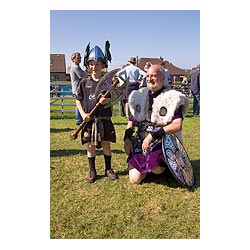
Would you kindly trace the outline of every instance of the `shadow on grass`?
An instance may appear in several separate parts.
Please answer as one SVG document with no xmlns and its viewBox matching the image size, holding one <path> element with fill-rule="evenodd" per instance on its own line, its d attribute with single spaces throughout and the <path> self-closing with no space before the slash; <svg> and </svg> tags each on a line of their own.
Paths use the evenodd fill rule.
<svg viewBox="0 0 250 250">
<path fill-rule="evenodd" d="M 67 156 L 78 155 L 78 154 L 82 155 L 86 155 L 87 153 L 86 154 L 86 149 L 81 149 L 83 150 L 79 149 L 80 150 L 72 149 L 68 150 L 64 149 L 60 149 L 58 150 L 50 150 L 50 157 L 56 157 Z M 121 150 L 112 150 L 112 154 L 123 154 L 125 153 Z M 103 155 L 103 151 L 101 150 L 96 150 L 96 155 L 99 156 Z"/>
<path fill-rule="evenodd" d="M 201 117 L 200 116 L 196 117 L 194 117 L 193 113 L 189 113 L 184 117 L 187 118 L 193 118 L 197 119 Z"/>
<path fill-rule="evenodd" d="M 194 160 L 192 161 L 191 162 L 191 163 L 193 167 L 194 174 L 196 181 L 195 187 L 200 187 L 200 160 Z"/>
<path fill-rule="evenodd" d="M 181 186 L 173 176 L 169 169 L 167 168 L 162 174 L 158 175 L 152 173 L 152 172 L 148 174 L 142 183 L 148 183 L 152 182 L 158 184 L 166 185 L 166 186 L 174 188 L 178 188 L 181 187 Z M 193 188 L 193 191 L 199 187 L 200 187 L 200 160 L 194 160 L 190 162 L 192 163 L 195 179 L 195 184 Z"/>
<path fill-rule="evenodd" d="M 118 178 L 119 180 L 119 176 L 125 176 L 128 175 L 128 171 L 126 170 L 120 171 L 116 171 L 116 169 L 114 169 L 115 172 L 118 176 Z M 104 175 L 106 174 L 101 174 L 98 172 L 97 171 L 96 180 L 98 180 L 104 178 L 108 178 Z"/>
<path fill-rule="evenodd" d="M 116 124 L 117 126 L 122 125 L 127 125 L 127 122 L 113 122 L 114 127 Z"/>
<path fill-rule="evenodd" d="M 192 114 L 188 114 L 184 117 L 187 118 L 192 118 L 194 116 Z"/>
<path fill-rule="evenodd" d="M 50 131 L 50 133 L 57 133 L 68 132 L 73 131 L 71 132 L 75 131 L 71 128 L 60 128 L 62 129 L 51 128 Z"/>
<path fill-rule="evenodd" d="M 71 113 L 71 115 L 67 113 L 64 113 L 64 117 L 62 117 L 61 112 L 59 115 L 59 112 L 56 116 L 56 114 L 51 115 L 53 114 L 50 115 L 50 120 L 62 120 L 71 119 L 75 119 L 75 118 Z"/>
<path fill-rule="evenodd" d="M 77 150 L 75 149 L 67 150 L 61 149 L 63 150 L 50 150 L 50 157 L 54 157 L 69 156 L 81 154 L 81 155 L 86 153 L 86 150 Z"/>
<path fill-rule="evenodd" d="M 72 132 L 76 131 L 78 127 L 74 128 L 76 129 L 68 128 L 59 128 L 61 129 L 55 128 L 50 128 L 50 133 L 59 133 L 68 132 Z M 123 126 L 128 124 L 126 123 L 112 123 L 117 126 L 121 125 Z M 79 133 L 79 137 L 80 135 L 82 133 Z"/>
</svg>

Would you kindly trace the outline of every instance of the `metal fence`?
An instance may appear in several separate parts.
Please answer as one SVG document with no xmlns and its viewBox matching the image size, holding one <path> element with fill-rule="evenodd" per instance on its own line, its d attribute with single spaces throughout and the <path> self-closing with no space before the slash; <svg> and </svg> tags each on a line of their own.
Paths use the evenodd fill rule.
<svg viewBox="0 0 250 250">
<path fill-rule="evenodd" d="M 64 82 L 60 81 L 50 82 L 50 107 L 58 107 L 58 109 L 50 108 L 50 112 L 53 113 L 61 113 L 63 119 L 64 117 L 64 113 L 69 112 L 75 112 L 76 104 L 69 101 L 70 100 L 75 100 L 75 99 L 72 92 L 71 86 L 71 82 L 65 81 Z M 185 95 L 189 98 L 192 98 L 192 96 L 189 84 L 181 84 L 177 85 L 171 84 L 171 89 L 173 89 L 179 91 Z M 113 111 L 121 114 L 121 110 L 120 103 L 118 104 L 119 110 L 113 110 Z"/>
<path fill-rule="evenodd" d="M 62 82 L 60 81 L 50 82 L 50 107 L 58 107 L 58 109 L 50 108 L 50 112 L 53 113 L 61 113 L 63 119 L 64 117 L 64 113 L 69 112 L 75 112 L 75 111 L 76 104 L 68 101 L 70 100 L 75 100 L 75 99 L 72 92 L 71 86 L 71 82 L 66 82 L 68 81 Z M 70 109 L 66 107 L 71 107 L 71 109 Z M 60 110 L 59 108 L 60 106 Z"/>
<path fill-rule="evenodd" d="M 171 85 L 171 89 L 173 89 L 179 91 L 187 97 L 189 98 L 193 98 L 192 97 L 190 86 L 189 84 L 181 84 L 179 85 Z"/>
</svg>

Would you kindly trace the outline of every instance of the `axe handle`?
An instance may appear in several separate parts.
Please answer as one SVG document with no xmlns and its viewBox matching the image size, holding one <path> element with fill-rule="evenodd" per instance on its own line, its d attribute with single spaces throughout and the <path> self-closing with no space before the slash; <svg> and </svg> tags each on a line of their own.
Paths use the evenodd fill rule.
<svg viewBox="0 0 250 250">
<path fill-rule="evenodd" d="M 79 132 L 85 127 L 88 122 L 87 123 L 84 119 L 82 123 L 81 123 L 76 131 L 71 133 L 70 136 L 71 139 L 74 140 L 78 137 Z M 89 114 L 90 117 L 92 118 L 97 111 L 100 105 L 101 105 L 100 100 L 91 111 Z M 107 97 L 110 92 L 108 91 L 106 91 L 103 96 L 104 98 L 108 98 Z M 114 88 L 118 83 L 118 81 L 115 81 L 112 85 Z"/>
</svg>

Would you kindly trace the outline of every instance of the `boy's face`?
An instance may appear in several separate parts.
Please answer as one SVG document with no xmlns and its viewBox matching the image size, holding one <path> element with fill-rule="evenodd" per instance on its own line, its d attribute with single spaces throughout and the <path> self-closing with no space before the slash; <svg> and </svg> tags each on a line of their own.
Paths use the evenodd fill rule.
<svg viewBox="0 0 250 250">
<path fill-rule="evenodd" d="M 102 72 L 102 68 L 103 70 L 105 66 L 102 61 L 98 61 L 96 62 L 92 60 L 92 61 L 89 62 L 89 68 L 91 71 L 91 72 L 95 74 L 100 73 Z"/>
</svg>

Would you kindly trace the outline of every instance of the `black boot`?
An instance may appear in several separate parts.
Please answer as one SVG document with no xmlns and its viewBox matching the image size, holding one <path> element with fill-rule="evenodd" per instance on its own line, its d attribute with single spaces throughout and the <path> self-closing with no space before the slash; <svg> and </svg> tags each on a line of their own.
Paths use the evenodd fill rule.
<svg viewBox="0 0 250 250">
<path fill-rule="evenodd" d="M 104 155 L 105 163 L 105 174 L 109 179 L 113 180 L 118 179 L 118 175 L 111 169 L 111 154 L 110 156 Z"/>
<path fill-rule="evenodd" d="M 89 183 L 93 183 L 95 180 L 96 175 L 95 162 L 95 157 L 91 157 L 90 159 L 88 156 L 88 159 L 90 170 L 86 178 L 86 181 Z"/>
</svg>

